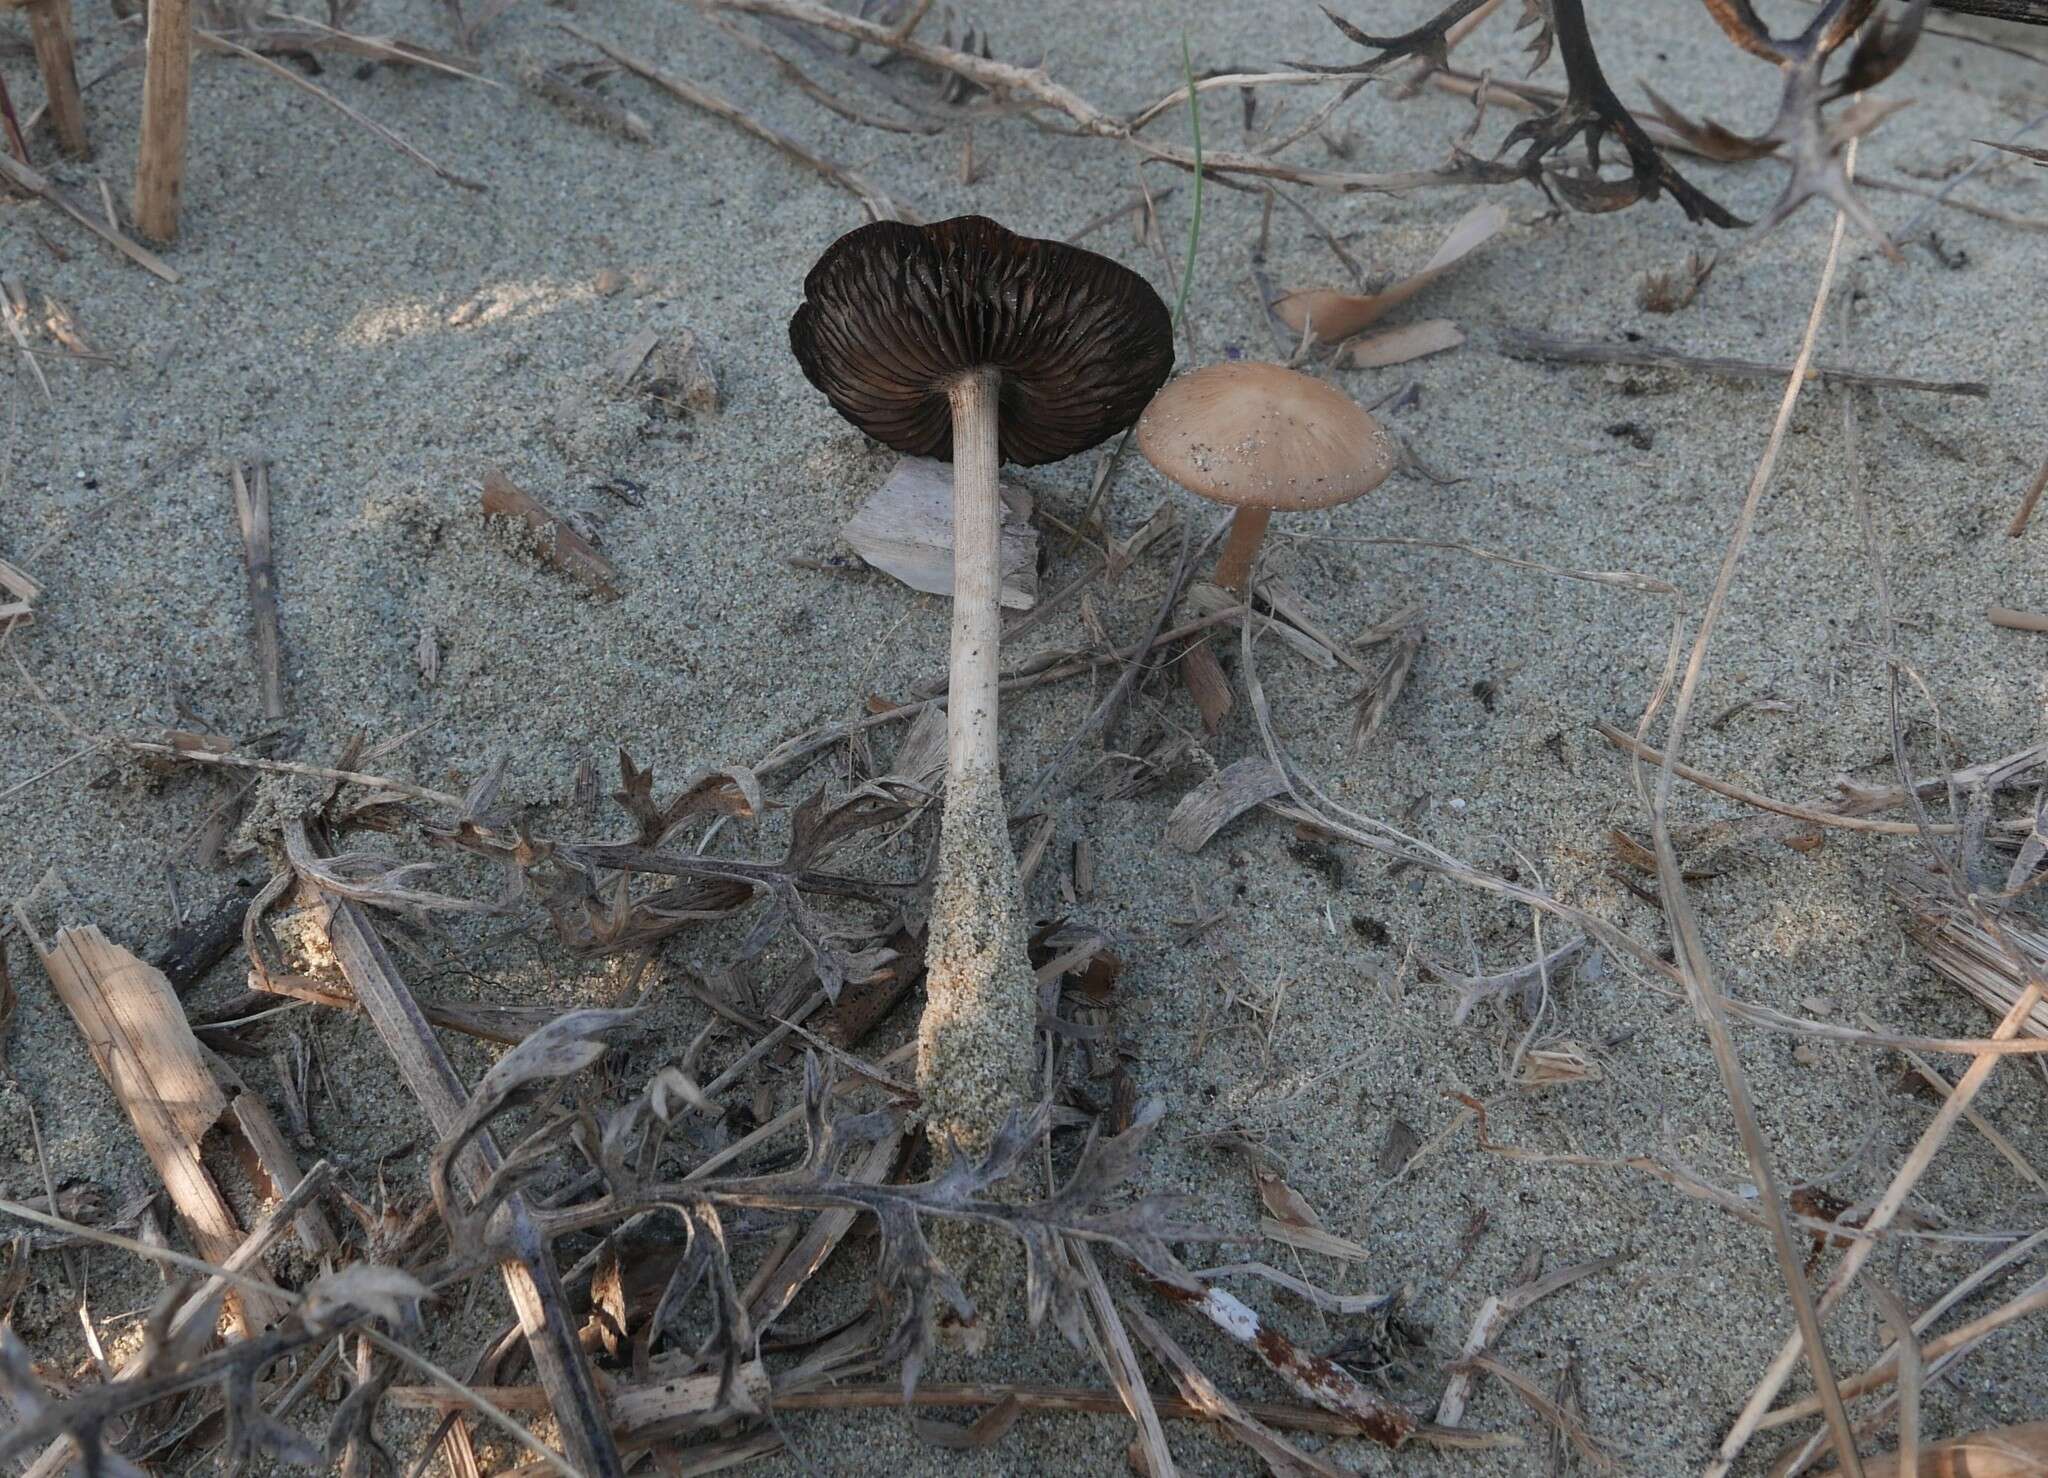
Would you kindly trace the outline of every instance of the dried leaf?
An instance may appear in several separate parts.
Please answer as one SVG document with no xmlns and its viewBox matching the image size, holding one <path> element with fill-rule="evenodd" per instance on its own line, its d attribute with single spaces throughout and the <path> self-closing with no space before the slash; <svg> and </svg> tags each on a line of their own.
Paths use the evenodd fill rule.
<svg viewBox="0 0 2048 1478">
<path fill-rule="evenodd" d="M 1272 305 L 1274 313 L 1297 335 L 1311 329 L 1322 342 L 1336 342 L 1361 332 L 1393 309 L 1415 297 L 1464 258 L 1503 229 L 1509 219 L 1506 209 L 1498 205 L 1481 205 L 1464 215 L 1420 272 L 1398 280 L 1375 294 L 1358 295 L 1325 288 L 1288 293 Z"/>
<path fill-rule="evenodd" d="M 917 591 L 950 596 L 953 586 L 953 491 L 951 466 L 933 459 L 902 456 L 887 479 L 840 530 L 841 539 L 862 559 Z M 1004 487 L 1001 539 L 1002 607 L 1029 611 L 1036 603 L 1039 535 L 1030 522 L 1030 498 L 1014 487 Z"/>
<path fill-rule="evenodd" d="M 298 1316 L 308 1329 L 325 1332 L 366 1313 L 395 1329 L 411 1328 L 417 1321 L 418 1303 L 432 1295 L 432 1290 L 410 1274 L 398 1268 L 371 1263 L 355 1263 L 318 1278 L 304 1290 Z"/>
<path fill-rule="evenodd" d="M 1456 323 L 1446 319 L 1428 319 L 1349 340 L 1340 347 L 1340 362 L 1355 368 L 1378 368 L 1400 364 L 1460 347 L 1467 339 Z"/>
</svg>

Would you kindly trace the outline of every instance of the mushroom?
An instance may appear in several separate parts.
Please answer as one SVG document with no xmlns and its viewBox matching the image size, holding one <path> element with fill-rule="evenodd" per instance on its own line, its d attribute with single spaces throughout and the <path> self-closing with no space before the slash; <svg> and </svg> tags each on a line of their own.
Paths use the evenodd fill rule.
<svg viewBox="0 0 2048 1478">
<path fill-rule="evenodd" d="M 886 220 L 861 227 L 834 241 L 805 278 L 805 300 L 790 321 L 790 344 L 807 377 L 854 426 L 899 452 L 954 462 L 954 568 L 946 796 L 927 950 L 927 1005 L 920 1025 L 918 1079 L 935 1142 L 985 1148 L 1008 1111 L 1030 1093 L 1037 997 L 1001 779 L 997 731 L 1000 564 L 999 464 L 1047 464 L 1090 448 L 1130 425 L 1172 370 L 1171 315 L 1145 280 L 1114 261 L 1068 245 L 1018 236 L 991 220 L 969 215 L 921 227 Z"/>
<path fill-rule="evenodd" d="M 1297 511 L 1340 505 L 1373 490 L 1388 476 L 1394 464 L 1390 437 L 1371 415 L 1346 396 L 1313 377 L 1274 364 L 1223 361 L 1182 376 L 1158 394 L 1139 418 L 1136 437 L 1141 453 L 1167 478 L 1191 492 L 1237 509 L 1213 576 L 1216 583 L 1241 594 L 1247 587 L 1253 561 L 1274 510 Z"/>
</svg>

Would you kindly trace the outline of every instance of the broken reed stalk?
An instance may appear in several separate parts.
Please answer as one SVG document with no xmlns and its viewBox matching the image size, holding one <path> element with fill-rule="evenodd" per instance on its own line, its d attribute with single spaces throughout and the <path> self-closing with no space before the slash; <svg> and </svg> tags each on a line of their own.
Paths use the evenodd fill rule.
<svg viewBox="0 0 2048 1478">
<path fill-rule="evenodd" d="M 1023 905 L 1002 785 L 998 734 L 1000 611 L 999 372 L 981 368 L 958 377 L 950 391 L 953 436 L 955 527 L 946 797 L 929 927 L 927 1004 L 919 1023 L 918 1081 L 938 1143 L 951 1134 L 972 1150 L 985 1146 L 1009 1108 L 1027 1101 L 1035 1058 L 1037 994 L 1028 956 Z"/>
<path fill-rule="evenodd" d="M 1778 381 L 1791 372 L 1792 366 L 1729 358 L 1693 356 L 1647 343 L 1619 344 L 1546 335 L 1511 328 L 1499 331 L 1494 342 L 1499 351 L 1511 358 L 1548 362 L 1680 369 L 1741 379 Z M 1894 389 L 1982 399 L 1990 396 L 1990 385 L 1977 381 L 1939 381 L 1861 371 L 1826 365 L 1806 365 L 1803 377 L 1826 385 Z"/>
<path fill-rule="evenodd" d="M 260 458 L 247 469 L 237 462 L 231 474 L 254 623 L 259 687 L 264 717 L 273 721 L 285 717 L 277 582 L 272 551 L 269 464 Z"/>
<path fill-rule="evenodd" d="M 0 176 L 21 190 L 41 198 L 70 217 L 137 265 L 165 282 L 178 283 L 180 275 L 159 257 L 120 231 L 98 212 L 89 209 L 70 193 L 30 166 L 18 160 L 4 149 L 0 149 Z"/>
<path fill-rule="evenodd" d="M 624 1478 L 625 1469 L 613 1438 L 605 1405 L 567 1309 L 554 1263 L 522 1194 L 507 1197 L 491 1223 L 493 1246 L 541 1385 L 546 1389 L 572 1464 L 586 1478 Z M 361 904 L 330 894 L 329 939 L 338 964 L 438 1136 L 447 1136 L 462 1127 L 468 1095 Z M 476 1133 L 456 1162 L 456 1172 L 472 1196 L 483 1190 L 500 1161 L 488 1130 Z M 303 818 L 292 818 L 285 829 L 287 852 L 301 876 L 310 876 L 306 864 L 322 856 Z"/>
<path fill-rule="evenodd" d="M 148 239 L 168 243 L 177 237 L 180 211 L 190 97 L 191 0 L 150 0 L 146 30 L 141 135 L 137 164 L 133 211 L 137 229 Z"/>
<path fill-rule="evenodd" d="M 1703 678 L 1707 653 L 1776 464 L 1810 366 L 1838 265 L 1848 217 L 1838 208 L 1809 317 L 1764 450 L 1752 478 L 1686 662 L 1669 721 L 1664 762 L 1649 804 L 1658 874 L 1681 981 L 1707 1035 L 1752 1175 L 1797 1326 L 1793 1350 L 1804 1346 L 1845 1478 L 1863 1478 L 1853 1428 L 1828 1359 L 1818 1312 L 1810 1294 L 1773 1165 L 1714 978 L 1713 968 L 1672 839 L 1669 812 L 1688 723 Z M 1642 717 L 1646 729 L 1665 694 L 1661 687 Z M 1857 142 L 1850 141 L 1844 173 L 1853 176 Z"/>
<path fill-rule="evenodd" d="M 70 33 L 70 6 L 67 0 L 25 0 L 32 39 L 47 98 L 46 108 L 64 153 L 78 159 L 90 158 L 91 150 Z"/>
</svg>

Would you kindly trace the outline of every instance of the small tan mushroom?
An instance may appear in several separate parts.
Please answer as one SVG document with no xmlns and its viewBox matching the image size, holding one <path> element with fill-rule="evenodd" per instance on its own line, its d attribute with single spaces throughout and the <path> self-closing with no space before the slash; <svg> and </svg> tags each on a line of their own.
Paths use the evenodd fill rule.
<svg viewBox="0 0 2048 1478">
<path fill-rule="evenodd" d="M 1395 461 L 1390 436 L 1368 412 L 1324 382 L 1275 364 L 1224 361 L 1177 378 L 1156 395 L 1138 421 L 1136 435 L 1141 452 L 1165 477 L 1194 493 L 1237 510 L 1213 577 L 1218 585 L 1242 593 L 1272 513 L 1329 507 L 1353 500 L 1377 487 L 1390 473 Z"/>
</svg>

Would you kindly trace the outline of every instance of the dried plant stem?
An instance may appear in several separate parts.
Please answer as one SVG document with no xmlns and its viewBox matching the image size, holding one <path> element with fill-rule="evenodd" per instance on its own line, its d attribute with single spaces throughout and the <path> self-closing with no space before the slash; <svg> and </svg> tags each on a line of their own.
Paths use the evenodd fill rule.
<svg viewBox="0 0 2048 1478">
<path fill-rule="evenodd" d="M 665 73 L 643 59 L 625 51 L 565 21 L 559 27 L 684 104 L 722 118 L 767 143 L 858 198 L 879 219 L 895 218 L 916 224 L 921 218 L 912 209 L 853 171 L 844 168 L 790 136 L 763 123 L 717 93 Z"/>
<path fill-rule="evenodd" d="M 523 1195 L 508 1196 L 492 1223 L 493 1249 L 502 1259 L 501 1270 L 542 1385 L 547 1388 L 572 1463 L 587 1478 L 623 1478 L 625 1470 L 612 1437 L 605 1405 L 569 1317 L 555 1266 Z M 447 1136 L 462 1127 L 467 1105 L 466 1091 L 360 904 L 332 895 L 329 937 L 338 963 L 437 1134 Z M 497 1167 L 498 1156 L 488 1131 L 476 1133 L 455 1166 L 472 1195 L 481 1190 Z M 287 826 L 287 848 L 302 855 L 319 855 L 305 821 L 294 818 Z"/>
<path fill-rule="evenodd" d="M 1912 821 L 1892 821 L 1837 813 L 1774 799 L 1674 762 L 1670 766 L 1671 773 L 1699 787 L 1757 808 L 1824 827 L 1887 835 L 1921 835 L 1921 828 Z M 1608 743 L 1652 765 L 1663 767 L 1667 762 L 1666 754 L 1606 722 L 1596 722 L 1593 727 Z M 1955 835 L 1961 828 L 1955 824 L 1937 823 L 1927 829 L 1938 835 Z M 2014 823 L 2016 829 L 2031 829 L 2031 818 L 2022 818 Z"/>
<path fill-rule="evenodd" d="M 464 805 L 463 797 L 387 777 L 353 771 L 234 754 L 184 749 L 160 742 L 113 738 L 107 744 L 136 753 L 153 755 L 186 762 L 352 784 L 380 790 L 460 811 Z"/>
<path fill-rule="evenodd" d="M 1848 216 L 1838 209 L 1805 332 L 1764 451 L 1753 476 L 1697 632 L 1676 695 L 1666 741 L 1666 753 L 1651 805 L 1654 847 L 1660 883 L 1682 982 L 1707 1034 L 1768 1225 L 1774 1251 L 1798 1327 L 1790 1349 L 1805 1348 L 1843 1473 L 1849 1478 L 1862 1478 L 1853 1429 L 1827 1357 L 1818 1312 L 1809 1291 L 1771 1158 L 1713 976 L 1713 969 L 1672 841 L 1669 810 L 1687 726 L 1704 674 L 1707 653 L 1776 463 L 1811 362 L 1839 259 Z M 1853 174 L 1855 143 L 1851 142 L 1846 169 Z M 1851 1248 L 1852 1257 L 1870 1243 Z"/>
<path fill-rule="evenodd" d="M 2037 506 L 2048 489 L 2048 459 L 2044 459 L 2041 467 L 2026 492 L 2007 530 L 2009 537 L 2018 538 L 2024 534 Z"/>
<path fill-rule="evenodd" d="M 398 134 L 344 102 L 335 94 L 311 81 L 292 68 L 225 35 L 201 29 L 196 32 L 206 43 L 254 62 L 264 70 L 319 99 L 353 122 L 377 136 L 447 183 L 472 191 L 484 191 L 485 184 L 444 167 Z M 151 0 L 153 35 L 155 2 Z M 142 216 L 138 204 L 138 223 Z"/>
<path fill-rule="evenodd" d="M 1873 1282 L 1870 1292 L 1893 1336 L 1897 1353 L 1900 1410 L 1899 1437 L 1896 1460 L 1899 1473 L 1917 1476 L 1920 1472 L 1920 1402 L 1924 1367 L 1920 1348 L 1912 1329 L 1910 1316 L 1896 1295 Z"/>
<path fill-rule="evenodd" d="M 180 282 L 180 275 L 158 256 L 130 238 L 98 212 L 90 210 L 68 191 L 5 150 L 0 148 L 0 177 L 16 187 L 41 198 L 70 217 L 137 265 L 165 282 Z"/>
<path fill-rule="evenodd" d="M 1495 340 L 1498 350 L 1511 358 L 1552 362 L 1675 368 L 1742 379 L 1777 380 L 1788 374 L 1789 366 L 1738 359 L 1694 356 L 1647 343 L 1616 344 L 1603 341 L 1562 338 L 1514 329 L 1501 329 Z M 1801 367 L 1802 377 L 1833 386 L 1885 388 L 1982 399 L 1990 397 L 1990 385 L 1979 381 L 1939 381 L 1807 364 Z"/>
<path fill-rule="evenodd" d="M 948 715 L 947 786 L 927 951 L 927 1003 L 920 1024 L 918 1078 L 936 1144 L 953 1135 L 970 1149 L 985 1146 L 1009 1110 L 1023 1103 L 1029 1093 L 1035 1045 L 1036 990 L 1028 957 L 1016 860 L 1009 841 L 999 753 L 1000 531 L 997 371 L 979 370 L 959 377 L 950 390 L 954 448 L 954 582 Z"/>
<path fill-rule="evenodd" d="M 25 1220 L 55 1227 L 169 1263 L 172 1256 L 189 1271 L 206 1273 L 206 1280 L 188 1295 L 173 1314 L 167 1336 L 174 1341 L 200 1322 L 211 1325 L 218 1317 L 222 1296 L 232 1287 L 290 1302 L 291 1294 L 251 1274 L 250 1269 L 261 1270 L 264 1256 L 291 1230 L 297 1214 L 323 1195 L 332 1177 L 332 1165 L 323 1159 L 310 1168 L 297 1184 L 253 1226 L 239 1246 L 217 1266 L 91 1228 L 74 1227 L 60 1219 L 13 1203 L 0 1203 L 0 1212 Z M 73 1460 L 73 1445 L 68 1437 L 52 1442 L 23 1472 L 23 1478 L 53 1478 L 67 1470 Z M 135 1359 L 124 1364 L 113 1376 L 110 1384 L 140 1383 L 150 1373 L 147 1360 Z"/>
<path fill-rule="evenodd" d="M 1865 1221 L 1863 1229 L 1873 1235 L 1850 1246 L 1818 1302 L 1823 1316 L 1844 1297 L 1898 1212 L 1998 1063 L 1996 1055 L 1978 1055 L 1955 1085 Z M 1916 822 L 1928 823 L 1906 763 L 1898 711 L 1899 669 L 1889 583 L 1877 544 L 1875 520 L 1861 478 L 1853 397 L 1844 401 L 1844 426 L 1852 490 L 1880 604 L 1881 634 L 1887 654 L 1894 754 L 1905 797 L 1914 808 Z M 1798 1360 L 1802 1336 L 1795 1331 L 1781 1347 L 1722 1442 L 1717 1460 L 1708 1471 L 1712 1478 L 1723 1478 L 1763 1420 Z M 2016 967 L 2027 974 L 2027 982 L 1991 1035 L 1995 1043 L 2014 1039 L 2025 1029 L 2048 984 L 1979 909 L 1977 922 L 2003 946 Z M 1930 852 L 1939 855 L 1930 835 L 1923 837 Z"/>
</svg>

